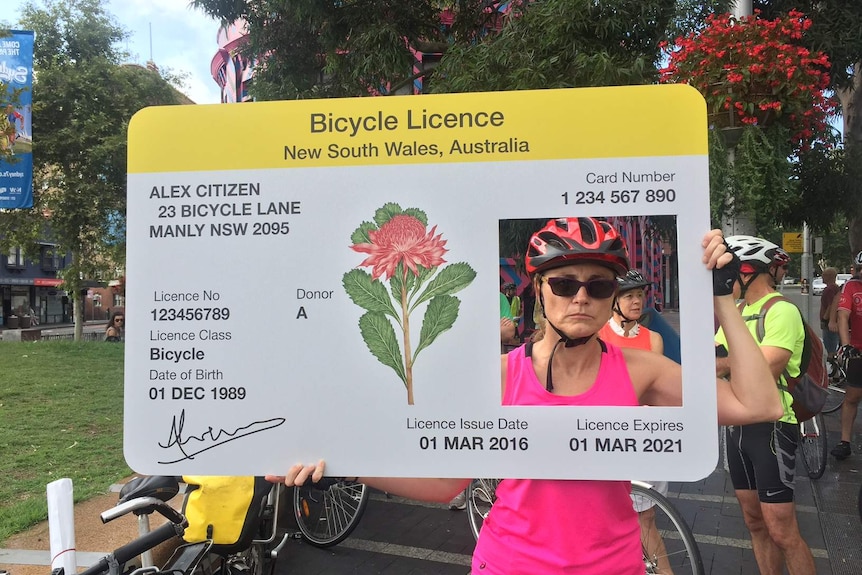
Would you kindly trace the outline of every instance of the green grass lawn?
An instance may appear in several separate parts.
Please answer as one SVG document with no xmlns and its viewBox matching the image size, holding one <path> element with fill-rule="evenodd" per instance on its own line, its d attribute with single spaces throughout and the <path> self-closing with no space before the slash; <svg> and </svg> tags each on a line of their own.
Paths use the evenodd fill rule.
<svg viewBox="0 0 862 575">
<path fill-rule="evenodd" d="M 46 483 L 65 477 L 72 478 L 76 502 L 106 491 L 111 484 L 131 473 L 123 458 L 123 345 L 86 342 L 80 343 L 58 341 L 29 343 L 0 342 L 0 544 L 11 535 L 47 518 Z"/>
</svg>

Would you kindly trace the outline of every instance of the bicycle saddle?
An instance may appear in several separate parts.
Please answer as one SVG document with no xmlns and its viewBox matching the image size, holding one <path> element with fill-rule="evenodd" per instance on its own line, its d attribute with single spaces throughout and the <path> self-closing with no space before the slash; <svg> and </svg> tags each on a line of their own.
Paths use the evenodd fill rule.
<svg viewBox="0 0 862 575">
<path fill-rule="evenodd" d="M 179 483 L 176 476 L 142 476 L 134 478 L 124 485 L 120 491 L 119 503 L 124 503 L 130 500 L 142 497 L 153 497 L 165 502 L 173 498 L 179 491 Z M 137 515 L 153 513 L 152 507 L 134 512 Z"/>
</svg>

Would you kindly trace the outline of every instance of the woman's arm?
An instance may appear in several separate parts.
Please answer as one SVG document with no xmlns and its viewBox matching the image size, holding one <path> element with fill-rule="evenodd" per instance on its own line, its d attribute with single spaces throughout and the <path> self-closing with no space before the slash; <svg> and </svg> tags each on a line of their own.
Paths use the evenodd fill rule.
<svg viewBox="0 0 862 575">
<path fill-rule="evenodd" d="M 841 289 L 833 296 L 828 309 L 828 328 L 830 331 L 837 332 L 839 331 L 837 315 L 837 310 L 839 301 L 841 297 Z"/>
<path fill-rule="evenodd" d="M 764 356 L 745 324 L 731 296 L 714 296 L 715 311 L 728 342 L 728 348 L 733 351 L 728 357 L 730 380 L 716 379 L 718 402 L 718 422 L 725 425 L 738 425 L 768 421 L 775 421 L 781 418 L 784 412 L 779 392 L 774 377 Z"/>
<path fill-rule="evenodd" d="M 356 477 L 356 481 L 388 493 L 416 500 L 446 503 L 470 484 L 470 479 L 407 478 L 382 478 Z M 285 476 L 266 475 L 266 480 L 275 483 L 283 483 L 288 486 L 302 486 L 310 477 L 313 482 L 317 482 L 324 477 L 325 461 L 321 459 L 318 463 L 310 465 L 297 464 L 291 467 Z"/>
</svg>

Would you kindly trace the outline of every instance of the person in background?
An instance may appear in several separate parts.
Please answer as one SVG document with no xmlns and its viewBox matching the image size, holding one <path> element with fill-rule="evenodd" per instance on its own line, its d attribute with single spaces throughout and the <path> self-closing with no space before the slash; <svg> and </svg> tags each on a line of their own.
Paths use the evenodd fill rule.
<svg viewBox="0 0 862 575">
<path fill-rule="evenodd" d="M 111 315 L 109 322 L 106 328 L 104 341 L 111 342 L 123 342 L 124 340 L 125 317 L 123 312 L 119 312 L 115 310 Z"/>
<path fill-rule="evenodd" d="M 510 304 L 510 312 L 512 319 L 516 326 L 518 326 L 522 316 L 522 303 L 520 298 L 516 293 L 517 289 L 515 283 L 506 283 L 503 287 L 503 292 Z"/>
<path fill-rule="evenodd" d="M 612 307 L 612 316 L 599 332 L 599 337 L 604 341 L 622 347 L 630 347 L 650 350 L 663 355 L 663 341 L 661 335 L 646 328 L 639 324 L 639 319 L 643 315 L 646 299 L 646 289 L 651 285 L 638 270 L 629 270 L 626 275 L 617 278 L 619 288 Z"/>
<path fill-rule="evenodd" d="M 796 514 L 794 485 L 796 456 L 799 430 L 784 375 L 799 376 L 805 333 L 800 310 L 790 301 L 777 301 L 769 310 L 764 319 L 764 335 L 759 343 L 760 349 L 772 372 L 759 382 L 764 386 L 772 386 L 780 395 L 783 410 L 774 420 L 743 425 L 728 426 L 726 430 L 727 459 L 731 479 L 746 525 L 750 532 L 754 554 L 760 573 L 764 575 L 781 575 L 785 566 L 793 575 L 816 575 L 812 552 L 800 532 Z M 756 337 L 759 315 L 767 300 L 781 296 L 775 288 L 785 276 L 790 255 L 773 243 L 758 237 L 739 235 L 727 238 L 728 246 L 742 261 L 732 296 L 744 299 L 745 305 L 740 312 L 752 336 Z M 729 366 L 737 351 L 733 343 L 727 341 L 725 327 L 720 327 L 715 337 L 717 347 L 727 350 L 727 357 L 716 357 L 716 375 L 732 381 L 748 368 Z"/>
<path fill-rule="evenodd" d="M 836 308 L 838 331 L 841 346 L 838 352 L 838 358 L 844 365 L 846 377 L 845 397 L 841 410 L 841 441 L 831 450 L 831 454 L 839 460 L 845 459 L 851 455 L 852 451 L 850 444 L 852 438 L 853 424 L 857 415 L 859 402 L 862 398 L 862 279 L 855 275 L 843 285 Z M 862 252 L 858 252 L 854 260 L 855 270 L 862 269 Z"/>
<path fill-rule="evenodd" d="M 839 341 L 837 330 L 830 329 L 830 313 L 834 298 L 839 294 L 840 288 L 836 283 L 837 269 L 833 267 L 829 267 L 823 270 L 822 277 L 825 287 L 821 295 L 820 306 L 820 316 L 821 330 L 823 343 L 827 353 L 832 357 L 837 350 Z"/>
<path fill-rule="evenodd" d="M 517 328 L 511 312 L 512 307 L 506 295 L 502 291 L 499 293 L 500 303 L 500 330 L 501 346 L 512 346 L 517 344 Z M 503 347 L 501 348 L 504 352 L 506 349 Z"/>
<path fill-rule="evenodd" d="M 535 344 L 528 342 L 501 358 L 501 392 L 503 405 L 582 406 L 682 405 L 682 366 L 659 354 L 637 349 L 621 349 L 603 342 L 596 336 L 611 314 L 611 306 L 617 287 L 616 277 L 629 271 L 627 246 L 609 223 L 591 218 L 562 218 L 551 221 L 530 239 L 525 265 L 543 306 L 547 327 L 545 337 Z M 521 478 L 502 480 L 496 490 L 497 499 L 484 523 L 472 558 L 473 575 L 576 573 L 580 575 L 644 575 L 644 561 L 638 521 L 630 499 L 631 482 L 615 480 L 558 480 Z M 738 272 L 738 259 L 728 252 L 719 229 L 707 233 L 701 242 L 704 269 L 712 270 L 715 313 L 733 345 L 733 380 L 701 381 L 703 393 L 716 393 L 718 418 L 723 424 L 741 424 L 773 420 L 783 412 L 776 386 L 762 384 L 771 377 L 767 363 L 742 320 L 731 295 L 733 281 Z M 361 478 L 349 478 L 386 492 L 418 500 L 444 502 L 470 485 L 470 478 Z M 284 476 L 266 475 L 268 481 L 294 486 L 319 481 L 325 475 L 325 459 L 292 465 Z"/>
</svg>

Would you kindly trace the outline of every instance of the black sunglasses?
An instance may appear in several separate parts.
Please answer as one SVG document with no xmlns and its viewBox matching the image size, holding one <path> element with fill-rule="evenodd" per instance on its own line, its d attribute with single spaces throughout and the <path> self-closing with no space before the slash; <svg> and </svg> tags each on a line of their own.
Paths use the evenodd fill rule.
<svg viewBox="0 0 862 575">
<path fill-rule="evenodd" d="M 611 297 L 615 294 L 618 284 L 616 280 L 606 279 L 592 279 L 585 282 L 570 278 L 562 277 L 547 277 L 543 278 L 550 287 L 553 294 L 562 297 L 572 298 L 579 292 L 582 287 L 585 287 L 589 296 L 593 298 L 602 299 L 606 299 Z"/>
</svg>

